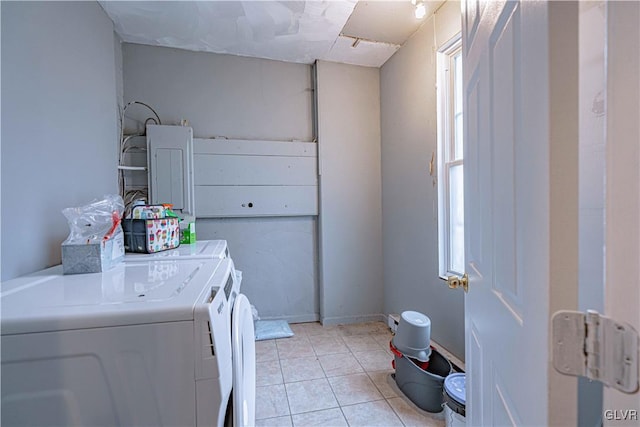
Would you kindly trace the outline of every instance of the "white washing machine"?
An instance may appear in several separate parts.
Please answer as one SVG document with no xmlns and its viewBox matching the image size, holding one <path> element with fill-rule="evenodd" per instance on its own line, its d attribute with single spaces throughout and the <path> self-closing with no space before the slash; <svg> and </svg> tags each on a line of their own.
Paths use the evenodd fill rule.
<svg viewBox="0 0 640 427">
<path fill-rule="evenodd" d="M 183 425 L 224 426 L 228 400 L 234 395 L 235 425 L 251 425 L 255 419 L 255 347 L 250 306 L 246 297 L 240 294 L 232 305 L 234 290 L 233 260 L 227 259 L 127 262 L 105 273 L 63 276 L 60 266 L 2 283 L 0 290 L 2 347 L 1 362 L 1 385 L 2 423 L 8 425 Z M 232 370 L 236 368 L 233 358 L 235 352 L 237 362 L 242 361 L 245 371 L 238 374 L 235 385 Z M 232 346 L 245 344 L 247 352 Z"/>
<path fill-rule="evenodd" d="M 190 244 L 181 244 L 178 248 L 150 254 L 125 252 L 125 262 L 134 262 L 142 260 L 182 259 L 215 259 L 230 258 L 227 240 L 203 240 Z"/>
</svg>

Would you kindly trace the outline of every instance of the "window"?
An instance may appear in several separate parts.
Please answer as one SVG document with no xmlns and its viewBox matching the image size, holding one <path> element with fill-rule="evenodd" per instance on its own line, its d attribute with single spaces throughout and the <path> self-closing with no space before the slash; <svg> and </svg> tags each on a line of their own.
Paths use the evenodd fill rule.
<svg viewBox="0 0 640 427">
<path fill-rule="evenodd" d="M 439 273 L 442 278 L 452 274 L 461 275 L 465 272 L 464 249 L 464 199 L 463 144 L 463 104 L 461 40 L 459 36 L 438 52 L 438 213 L 439 255 Z"/>
</svg>

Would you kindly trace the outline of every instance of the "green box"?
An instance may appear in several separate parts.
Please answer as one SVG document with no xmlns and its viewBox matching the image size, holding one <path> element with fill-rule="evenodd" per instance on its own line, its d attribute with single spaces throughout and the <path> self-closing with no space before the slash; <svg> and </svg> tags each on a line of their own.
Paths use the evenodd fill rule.
<svg viewBox="0 0 640 427">
<path fill-rule="evenodd" d="M 185 228 L 181 228 L 181 235 L 180 244 L 191 244 L 196 242 L 195 222 L 189 222 Z"/>
</svg>

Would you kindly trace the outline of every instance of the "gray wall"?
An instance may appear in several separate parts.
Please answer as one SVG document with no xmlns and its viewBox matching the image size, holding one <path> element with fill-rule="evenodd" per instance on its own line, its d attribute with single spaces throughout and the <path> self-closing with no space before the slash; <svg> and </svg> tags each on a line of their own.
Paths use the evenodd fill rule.
<svg viewBox="0 0 640 427">
<path fill-rule="evenodd" d="M 147 103 L 157 111 L 164 124 L 177 124 L 182 118 L 190 121 L 195 137 L 206 138 L 217 136 L 265 140 L 290 140 L 309 141 L 313 139 L 311 67 L 307 65 L 123 43 L 124 102 L 141 101 Z M 316 217 L 293 217 L 289 218 L 250 218 L 196 219 L 197 239 L 226 239 L 237 268 L 243 271 L 242 289 L 256 307 L 261 318 L 282 318 L 292 321 L 310 321 L 318 319 L 317 240 Z M 151 114 L 143 108 L 136 106 L 128 108 L 126 113 L 141 122 Z M 127 120 L 127 126 L 132 128 L 137 124 Z"/>
<path fill-rule="evenodd" d="M 182 119 L 188 119 L 197 138 L 223 137 L 241 139 L 312 141 L 312 130 L 311 66 L 268 60 L 124 43 L 123 48 L 124 78 L 124 96 L 126 102 L 137 100 L 151 105 L 158 113 L 164 124 L 177 124 Z M 138 111 L 132 108 L 127 114 L 134 116 Z M 148 112 L 142 110 L 146 118 Z"/>
<path fill-rule="evenodd" d="M 435 16 L 430 17 L 412 37 L 381 69 L 382 190 L 384 273 L 384 313 L 399 313 L 406 310 L 416 310 L 429 316 L 432 322 L 432 338 L 464 361 L 464 297 L 461 290 L 450 290 L 438 274 L 437 187 L 429 174 L 429 163 L 437 145 L 436 120 L 436 58 L 434 47 L 444 44 L 460 31 L 460 2 L 447 2 Z"/>
<path fill-rule="evenodd" d="M 320 241 L 322 285 L 321 293 L 322 319 L 325 324 L 345 323 L 366 320 L 380 319 L 383 301 L 381 183 L 380 158 L 380 78 L 378 69 L 319 61 L 317 67 L 318 107 L 318 132 L 321 198 L 320 213 Z"/>
<path fill-rule="evenodd" d="M 61 210 L 66 207 L 80 205 L 108 193 L 117 193 L 117 141 L 116 86 L 113 25 L 97 2 L 1 2 L 2 113 L 1 134 L 1 189 L 2 281 L 60 263 L 60 244 L 68 236 L 68 227 Z"/>
</svg>

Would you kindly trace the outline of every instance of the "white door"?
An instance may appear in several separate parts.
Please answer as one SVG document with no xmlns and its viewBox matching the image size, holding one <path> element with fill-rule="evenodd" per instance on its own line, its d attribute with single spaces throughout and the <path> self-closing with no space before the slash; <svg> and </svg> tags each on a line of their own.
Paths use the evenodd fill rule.
<svg viewBox="0 0 640 427">
<path fill-rule="evenodd" d="M 465 300 L 467 391 L 467 424 L 475 426 L 544 425 L 577 425 L 577 379 L 556 374 L 551 364 L 549 324 L 552 313 L 559 309 L 577 309 L 578 211 L 578 2 L 487 1 L 463 0 L 463 42 L 465 141 L 465 255 L 469 277 L 469 290 Z"/>
<path fill-rule="evenodd" d="M 607 118 L 606 141 L 607 161 L 606 170 L 606 244 L 605 314 L 617 321 L 629 323 L 640 332 L 640 96 L 640 2 L 607 2 Z M 625 394 L 610 388 L 604 388 L 603 419 L 605 425 L 638 425 L 640 418 L 640 393 Z"/>
</svg>

